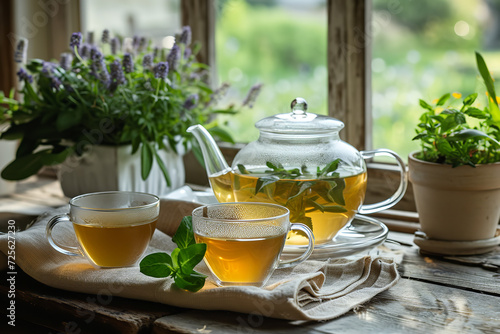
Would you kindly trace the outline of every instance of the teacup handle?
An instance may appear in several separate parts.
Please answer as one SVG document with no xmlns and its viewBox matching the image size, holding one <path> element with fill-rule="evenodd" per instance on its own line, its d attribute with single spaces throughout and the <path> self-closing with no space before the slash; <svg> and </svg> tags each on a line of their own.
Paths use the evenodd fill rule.
<svg viewBox="0 0 500 334">
<path fill-rule="evenodd" d="M 286 260 L 281 260 L 280 258 L 279 264 L 277 268 L 279 269 L 294 266 L 308 259 L 312 253 L 314 249 L 314 240 L 315 242 L 314 236 L 311 230 L 306 225 L 298 223 L 291 223 L 291 230 L 299 230 L 303 232 L 307 235 L 308 239 L 308 245 L 306 251 L 299 257 L 294 259 Z"/>
<path fill-rule="evenodd" d="M 372 158 L 376 156 L 388 156 L 393 157 L 396 161 L 399 167 L 400 175 L 400 183 L 398 188 L 394 194 L 387 199 L 377 203 L 369 204 L 362 205 L 359 211 L 360 214 L 369 214 L 387 209 L 399 202 L 404 195 L 407 188 L 408 182 L 408 178 L 405 164 L 399 155 L 392 151 L 387 149 L 376 149 L 378 150 L 366 151 L 360 151 L 361 154 L 364 159 L 368 159 Z"/>
<path fill-rule="evenodd" d="M 70 222 L 69 216 L 66 214 L 58 215 L 52 218 L 48 223 L 46 227 L 46 235 L 49 242 L 52 247 L 56 250 L 66 255 L 75 256 L 83 256 L 80 251 L 77 247 L 67 246 L 59 244 L 52 238 L 52 230 L 57 223 L 64 222 Z"/>
</svg>

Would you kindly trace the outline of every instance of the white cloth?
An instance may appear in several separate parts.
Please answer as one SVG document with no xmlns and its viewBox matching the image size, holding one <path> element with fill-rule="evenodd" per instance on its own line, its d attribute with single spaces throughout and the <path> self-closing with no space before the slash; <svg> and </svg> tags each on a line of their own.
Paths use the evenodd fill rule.
<svg viewBox="0 0 500 334">
<path fill-rule="evenodd" d="M 226 310 L 292 320 L 326 320 L 335 318 L 368 301 L 374 296 L 396 284 L 399 278 L 395 263 L 391 260 L 366 256 L 355 259 L 342 259 L 322 261 L 306 261 L 296 267 L 276 270 L 265 288 L 249 287 L 218 287 L 208 278 L 201 291 L 194 293 L 182 290 L 173 285 L 173 280 L 169 278 L 154 278 L 141 274 L 138 267 L 96 270 L 82 257 L 69 256 L 59 253 L 50 246 L 45 235 L 45 230 L 48 220 L 55 215 L 67 212 L 66 206 L 42 215 L 36 223 L 26 231 L 16 233 L 16 264 L 27 274 L 38 281 L 50 286 L 71 291 L 107 296 L 116 296 L 157 302 L 180 307 L 207 310 Z M 162 227 L 160 221 L 146 253 L 163 251 L 170 253 L 176 246 L 168 235 L 161 231 Z M 68 245 L 74 239 L 74 232 L 70 224 L 60 223 L 54 230 L 56 240 L 66 240 Z M 5 255 L 8 251 L 7 235 L 0 235 L 0 249 Z M 194 269 L 209 275 L 208 269 L 203 262 Z"/>
</svg>

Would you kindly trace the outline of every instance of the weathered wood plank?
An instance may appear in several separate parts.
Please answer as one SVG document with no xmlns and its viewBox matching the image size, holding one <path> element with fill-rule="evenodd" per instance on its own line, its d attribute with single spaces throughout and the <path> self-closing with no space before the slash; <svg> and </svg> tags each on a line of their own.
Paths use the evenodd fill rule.
<svg viewBox="0 0 500 334">
<path fill-rule="evenodd" d="M 367 0 L 354 0 L 350 1 L 338 0 L 328 0 L 328 89 L 329 115 L 337 118 L 345 123 L 345 128 L 341 133 L 341 137 L 359 150 L 366 149 L 368 140 L 371 136 L 371 129 L 368 125 L 367 119 L 367 84 L 366 57 L 369 53 L 366 46 L 366 31 L 367 27 L 366 12 Z"/>
<path fill-rule="evenodd" d="M 152 334 L 179 333 L 189 334 L 210 333 L 224 334 L 229 333 L 263 333 L 286 334 L 299 334 L 306 333 L 317 334 L 324 333 L 313 328 L 296 325 L 291 322 L 283 320 L 268 318 L 258 314 L 247 314 L 224 311 L 203 311 L 193 310 L 181 314 L 170 316 L 166 316 L 156 320 L 153 326 Z"/>
<path fill-rule="evenodd" d="M 217 82 L 216 77 L 215 66 L 215 4 L 213 0 L 197 1 L 199 0 L 184 0 L 180 2 L 181 8 L 181 17 L 182 25 L 186 25 L 191 26 L 193 42 L 200 42 L 202 47 L 200 51 L 197 55 L 197 60 L 202 63 L 206 64 L 210 66 L 210 74 L 212 83 Z"/>
<path fill-rule="evenodd" d="M 406 250 L 403 264 L 400 269 L 400 273 L 404 277 L 433 282 L 462 288 L 480 292 L 484 292 L 494 294 L 500 296 L 500 274 L 493 271 L 484 269 L 479 266 L 470 266 L 451 262 L 436 256 L 420 255 L 418 249 L 413 248 Z M 486 254 L 482 256 L 485 261 L 490 254 Z M 498 317 L 500 318 L 500 298 L 498 309 L 499 313 Z"/>
<path fill-rule="evenodd" d="M 397 285 L 376 297 L 371 301 L 345 317 L 340 318 L 334 321 L 314 326 L 315 329 L 331 333 L 436 333 L 440 332 L 447 333 L 497 333 L 500 326 L 500 301 L 498 297 L 484 295 L 472 292 L 406 279 L 402 279 Z"/>
<path fill-rule="evenodd" d="M 444 260 L 457 263 L 464 265 L 476 266 L 484 268 L 484 269 L 494 271 L 500 273 L 500 247 L 495 248 L 497 249 L 485 255 L 461 256 L 447 256 L 443 257 Z M 496 277 L 500 278 L 500 274 Z"/>
<path fill-rule="evenodd" d="M 14 49 L 15 47 L 8 38 L 12 38 L 15 24 L 14 7 L 15 7 L 14 0 L 6 0 L 0 2 L 0 19 L 2 23 L 0 26 L 0 71 L 2 74 L 0 77 L 0 91 L 6 92 L 6 94 L 14 87 L 16 82 L 15 75 L 16 68 L 14 65 Z"/>
<path fill-rule="evenodd" d="M 202 311 L 191 311 L 163 317 L 155 321 L 153 329 L 154 334 L 173 333 L 290 333 L 430 333 L 442 332 L 465 333 L 498 333 L 500 328 L 500 298 L 406 279 L 402 279 L 398 284 L 389 290 L 377 296 L 371 301 L 339 318 L 326 322 L 319 323 L 311 322 L 296 322 L 267 318 L 257 314 L 250 315 L 230 312 Z"/>
<path fill-rule="evenodd" d="M 16 313 L 16 319 L 36 324 L 59 332 L 82 333 L 149 333 L 155 320 L 163 316 L 183 311 L 182 309 L 161 304 L 128 299 L 112 296 L 111 291 L 105 291 L 101 294 L 93 295 L 70 292 L 49 287 L 38 282 L 19 270 L 15 278 L 15 298 L 8 298 L 9 289 L 4 273 L 0 276 L 4 279 L 0 283 L 0 305 L 9 305 L 10 300 L 15 300 Z M 5 320 L 6 308 L 1 308 L 0 313 Z"/>
</svg>

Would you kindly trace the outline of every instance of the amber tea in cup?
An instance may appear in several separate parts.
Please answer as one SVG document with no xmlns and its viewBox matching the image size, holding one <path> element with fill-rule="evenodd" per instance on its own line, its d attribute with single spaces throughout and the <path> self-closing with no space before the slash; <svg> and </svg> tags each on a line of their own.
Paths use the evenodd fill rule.
<svg viewBox="0 0 500 334">
<path fill-rule="evenodd" d="M 205 262 L 215 277 L 217 284 L 222 286 L 241 285 L 263 286 L 272 274 L 276 268 L 283 268 L 295 265 L 307 259 L 313 250 L 314 236 L 307 226 L 300 224 L 290 224 L 289 219 L 289 209 L 278 205 L 263 203 L 224 203 L 209 205 L 197 208 L 192 212 L 193 227 L 196 243 L 207 243 L 207 250 L 204 258 Z M 299 258 L 285 261 L 279 259 L 286 240 L 287 235 L 290 230 L 299 230 L 309 237 L 308 248 Z"/>
<path fill-rule="evenodd" d="M 86 257 L 92 265 L 99 268 L 116 267 L 125 267 L 135 265 L 144 253 L 155 230 L 159 212 L 159 200 L 156 196 L 144 193 L 115 191 L 111 192 L 92 193 L 78 196 L 70 200 L 70 214 L 53 217 L 49 222 L 46 230 L 48 239 L 53 248 L 64 254 L 69 255 Z M 56 243 L 52 236 L 52 230 L 56 224 L 67 220 L 72 223 L 78 243 L 78 247 L 67 246 Z"/>
</svg>

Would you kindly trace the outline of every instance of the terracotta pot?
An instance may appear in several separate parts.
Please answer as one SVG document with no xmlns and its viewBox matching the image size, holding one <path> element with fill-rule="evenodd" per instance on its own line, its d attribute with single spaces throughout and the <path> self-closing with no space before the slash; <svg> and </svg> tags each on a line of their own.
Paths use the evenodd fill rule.
<svg viewBox="0 0 500 334">
<path fill-rule="evenodd" d="M 454 241 L 472 241 L 494 238 L 500 217 L 500 163 L 481 165 L 475 167 L 463 166 L 453 168 L 449 165 L 426 162 L 415 158 L 413 152 L 409 157 L 409 179 L 412 183 L 418 213 L 422 230 L 431 239 Z"/>
<path fill-rule="evenodd" d="M 105 191 L 131 191 L 144 192 L 162 196 L 184 185 L 185 181 L 185 175 L 182 155 L 170 151 L 162 150 L 157 152 L 163 159 L 171 180 L 171 186 L 168 187 L 159 167 L 155 161 L 149 176 L 144 182 L 141 177 L 140 150 L 131 155 L 132 149 L 130 145 L 116 146 L 95 145 L 89 147 L 88 151 L 81 157 L 74 156 L 67 159 L 59 169 L 58 176 L 64 195 L 70 198 L 86 193 Z M 178 149 L 183 149 L 180 144 Z"/>
</svg>

